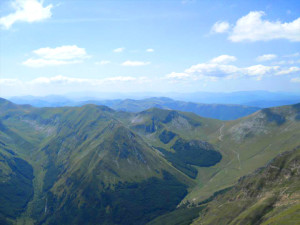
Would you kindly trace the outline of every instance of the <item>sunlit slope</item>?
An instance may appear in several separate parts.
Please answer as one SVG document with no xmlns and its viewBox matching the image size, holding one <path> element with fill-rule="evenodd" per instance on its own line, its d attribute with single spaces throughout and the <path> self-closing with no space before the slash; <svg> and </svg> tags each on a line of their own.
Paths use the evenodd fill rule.
<svg viewBox="0 0 300 225">
<path fill-rule="evenodd" d="M 11 219 L 15 220 L 18 215 L 17 221 L 21 223 L 25 222 L 31 224 L 35 221 L 41 223 L 50 224 L 54 223 L 67 224 L 80 223 L 85 220 L 85 224 L 94 224 L 103 219 L 103 224 L 143 224 L 164 213 L 175 208 L 186 194 L 189 187 L 193 186 L 193 181 L 164 158 L 161 153 L 148 144 L 138 135 L 121 122 L 130 117 L 125 113 L 118 113 L 106 107 L 91 105 L 80 107 L 46 108 L 37 109 L 25 106 L 18 106 L 5 101 L 0 109 L 1 121 L 1 138 L 5 146 L 12 146 L 11 154 L 17 154 L 33 166 L 35 179 L 33 179 L 34 195 L 30 192 L 24 200 L 18 214 L 14 214 Z M 4 168 L 9 160 L 5 158 Z M 127 214 L 135 214 L 129 218 Z"/>
<path fill-rule="evenodd" d="M 272 161 L 264 168 L 258 170 L 254 173 L 244 177 L 239 180 L 238 184 L 224 194 L 217 196 L 214 200 L 207 204 L 206 208 L 200 213 L 200 217 L 192 224 L 234 224 L 238 225 L 251 224 L 261 224 L 265 225 L 278 224 L 291 225 L 298 224 L 300 220 L 300 148 L 281 154 Z"/>
<path fill-rule="evenodd" d="M 300 104 L 295 105 L 279 107 L 261 110 L 250 116 L 237 120 L 224 123 L 219 127 L 218 132 L 212 137 L 211 135 L 209 142 L 213 144 L 217 149 L 221 151 L 223 157 L 221 162 L 213 167 L 205 168 L 198 168 L 198 176 L 197 178 L 198 184 L 194 190 L 186 197 L 186 200 L 197 202 L 206 198 L 214 192 L 232 185 L 242 176 L 247 174 L 264 165 L 270 160 L 280 153 L 294 148 L 300 145 Z"/>
<path fill-rule="evenodd" d="M 218 129 L 222 122 L 217 120 L 204 118 L 198 116 L 192 113 L 188 113 L 171 110 L 166 110 L 155 108 L 153 108 L 131 116 L 127 124 L 130 128 L 139 134 L 148 143 L 162 153 L 167 160 L 172 163 L 173 166 L 193 179 L 197 177 L 197 171 L 196 167 L 209 167 L 216 164 L 221 160 L 222 156 L 215 148 L 214 146 L 207 142 L 210 136 L 214 134 Z"/>
<path fill-rule="evenodd" d="M 210 196 L 216 191 L 234 185 L 240 177 L 247 174 L 264 165 L 278 154 L 300 145 L 300 105 L 286 106 L 262 110 L 247 117 L 233 121 L 223 121 L 200 117 L 192 113 L 154 108 L 138 113 L 118 112 L 104 106 L 88 105 L 79 107 L 41 108 L 13 104 L 1 98 L 0 105 L 0 139 L 2 143 L 1 153 L 6 157 L 2 165 L 9 177 L 8 161 L 17 157 L 25 161 L 34 170 L 28 183 L 32 182 L 33 192 L 23 199 L 23 205 L 10 220 L 30 224 L 37 222 L 43 224 L 76 224 L 81 223 L 94 224 L 101 220 L 105 224 L 144 224 L 175 209 L 179 203 L 187 201 L 196 203 Z"/>
<path fill-rule="evenodd" d="M 45 216 L 47 223 L 60 221 L 61 223 L 65 221 L 69 224 L 85 222 L 85 224 L 94 224 L 102 220 L 104 224 L 121 224 L 142 223 L 176 206 L 184 196 L 189 184 L 193 184 L 186 177 L 175 169 L 155 150 L 150 147 L 138 136 L 116 121 L 112 121 L 97 132 L 93 132 L 94 137 L 90 139 L 88 137 L 77 146 L 75 139 L 72 149 L 63 151 L 73 151 L 69 158 L 65 160 L 54 158 L 55 166 L 52 173 L 46 174 L 45 185 L 47 180 L 53 179 L 53 185 L 49 184 L 50 191 L 46 198 L 45 208 L 47 208 L 47 212 Z M 153 202 L 149 205 L 145 203 L 148 198 Z M 172 201 L 167 201 L 163 198 L 172 199 Z M 51 178 L 53 174 L 56 174 L 56 178 Z M 129 218 L 127 214 L 135 214 Z M 52 142 L 49 146 L 56 146 Z M 166 194 L 161 196 L 161 191 Z M 52 151 L 50 148 L 46 151 Z M 148 212 L 147 216 L 144 211 Z M 121 212 L 118 208 L 122 208 Z M 76 212 L 76 216 L 72 215 Z"/>
</svg>

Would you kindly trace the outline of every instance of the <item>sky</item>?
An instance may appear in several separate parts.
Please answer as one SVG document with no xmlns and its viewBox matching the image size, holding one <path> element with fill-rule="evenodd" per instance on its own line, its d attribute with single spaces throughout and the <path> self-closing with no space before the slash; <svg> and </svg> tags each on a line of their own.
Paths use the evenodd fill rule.
<svg viewBox="0 0 300 225">
<path fill-rule="evenodd" d="M 28 95 L 44 96 L 43 95 L 92 92 L 161 92 L 177 92 L 181 93 L 200 92 L 226 92 L 259 90 L 293 92 L 300 92 L 300 0 L 295 0 L 224 1 L 176 0 L 163 1 L 153 0 L 134 1 L 124 0 L 120 1 L 110 0 L 0 0 L 0 97 Z"/>
</svg>

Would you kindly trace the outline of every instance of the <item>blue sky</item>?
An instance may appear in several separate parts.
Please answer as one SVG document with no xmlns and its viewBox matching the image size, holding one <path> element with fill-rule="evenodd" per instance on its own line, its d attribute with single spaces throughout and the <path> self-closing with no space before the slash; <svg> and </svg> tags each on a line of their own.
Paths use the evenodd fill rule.
<svg viewBox="0 0 300 225">
<path fill-rule="evenodd" d="M 190 0 L 166 1 L 122 1 L 70 0 L 66 1 L 50 0 L 2 0 L 0 4 L 0 96 L 61 94 L 86 91 L 103 92 L 192 92 L 200 91 L 221 92 L 259 90 L 300 92 L 300 1 L 211 1 Z"/>
</svg>

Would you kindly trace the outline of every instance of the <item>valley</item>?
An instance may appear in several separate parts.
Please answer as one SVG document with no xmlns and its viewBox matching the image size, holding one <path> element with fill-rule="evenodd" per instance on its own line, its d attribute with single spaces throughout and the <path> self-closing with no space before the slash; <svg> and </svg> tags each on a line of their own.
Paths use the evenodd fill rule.
<svg viewBox="0 0 300 225">
<path fill-rule="evenodd" d="M 300 0 L 281 1 L 263 0 L 250 1 L 198 0 L 64 0 L 0 0 L 0 225 L 300 225 Z"/>
<path fill-rule="evenodd" d="M 5 224 L 95 224 L 156 224 L 172 215 L 184 213 L 187 225 L 196 219 L 203 210 L 208 210 L 215 200 L 210 196 L 222 196 L 224 191 L 238 183 L 241 177 L 252 173 L 280 154 L 296 148 L 300 145 L 300 104 L 260 110 L 251 115 L 236 120 L 226 121 L 201 117 L 189 112 L 152 108 L 136 113 L 116 111 L 105 106 L 99 106 L 90 104 L 78 107 L 65 107 L 37 108 L 27 105 L 17 105 L 1 98 L 0 105 L 0 116 L 1 120 L 0 133 L 0 180 L 0 197 L 4 206 L 0 209 L 1 220 Z M 173 216 L 174 221 L 180 221 L 179 217 Z M 19 188 L 13 188 L 16 184 Z M 209 199 L 208 203 L 202 204 Z"/>
</svg>

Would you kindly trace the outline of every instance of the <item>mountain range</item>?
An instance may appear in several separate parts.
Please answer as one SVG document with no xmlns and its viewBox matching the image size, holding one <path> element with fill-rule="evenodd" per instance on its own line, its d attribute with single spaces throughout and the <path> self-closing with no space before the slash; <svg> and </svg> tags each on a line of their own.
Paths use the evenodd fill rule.
<svg viewBox="0 0 300 225">
<path fill-rule="evenodd" d="M 227 104 L 203 104 L 190 102 L 178 101 L 169 98 L 163 97 L 155 97 L 138 100 L 130 99 L 118 100 L 96 100 L 74 101 L 61 96 L 47 96 L 42 98 L 30 97 L 13 98 L 11 99 L 14 103 L 21 104 L 29 104 L 38 107 L 51 107 L 74 106 L 82 106 L 87 104 L 104 105 L 109 107 L 115 110 L 121 111 L 132 112 L 140 112 L 154 107 L 158 108 L 192 112 L 198 115 L 205 117 L 213 118 L 223 120 L 231 120 L 235 119 L 252 114 L 260 109 L 259 107 L 245 106 L 241 105 Z"/>
<path fill-rule="evenodd" d="M 110 103 L 109 107 L 120 102 L 127 99 L 131 100 L 158 99 L 162 100 L 167 97 L 177 101 L 189 102 L 205 104 L 214 104 L 239 105 L 263 108 L 273 107 L 285 105 L 295 104 L 300 102 L 300 92 L 274 92 L 258 90 L 258 91 L 221 92 L 197 92 L 185 93 L 169 92 L 165 93 L 145 92 L 120 93 L 114 92 L 85 92 L 69 93 L 62 95 L 36 96 L 19 96 L 11 97 L 8 99 L 17 104 L 28 104 L 39 107 L 71 106 L 74 106 L 89 101 L 94 101 L 101 102 L 104 106 L 106 102 Z"/>
<path fill-rule="evenodd" d="M 227 121 L 202 117 L 193 113 L 167 109 L 162 107 L 137 110 L 115 110 L 106 106 L 90 104 L 80 106 L 48 107 L 37 108 L 29 105 L 19 105 L 0 98 L 0 200 L 0 223 L 5 224 L 175 224 L 215 224 L 223 218 L 225 212 L 218 210 L 229 198 L 237 204 L 244 204 L 241 211 L 235 210 L 234 206 L 223 208 L 236 214 L 225 220 L 224 224 L 258 224 L 264 221 L 278 221 L 284 217 L 274 217 L 279 211 L 284 216 L 288 213 L 294 217 L 298 213 L 300 203 L 298 198 L 286 207 L 276 207 L 284 201 L 284 193 L 276 201 L 267 200 L 278 192 L 267 191 L 276 188 L 283 191 L 287 186 L 293 195 L 298 196 L 297 180 L 299 164 L 300 128 L 300 104 L 257 110 L 252 114 L 235 120 Z M 262 201 L 263 208 L 259 202 L 260 196 L 266 196 L 266 204 Z M 266 175 L 271 181 L 260 183 Z M 279 167 L 278 173 L 270 170 L 274 167 Z M 251 195 L 251 191 L 255 190 L 259 186 L 257 193 Z M 264 169 L 257 169 L 268 164 Z M 293 218 L 288 224 L 293 224 Z M 166 103 L 170 99 L 163 99 Z M 215 220 L 213 215 L 218 215 Z M 257 208 L 264 210 L 253 210 Z"/>
</svg>

